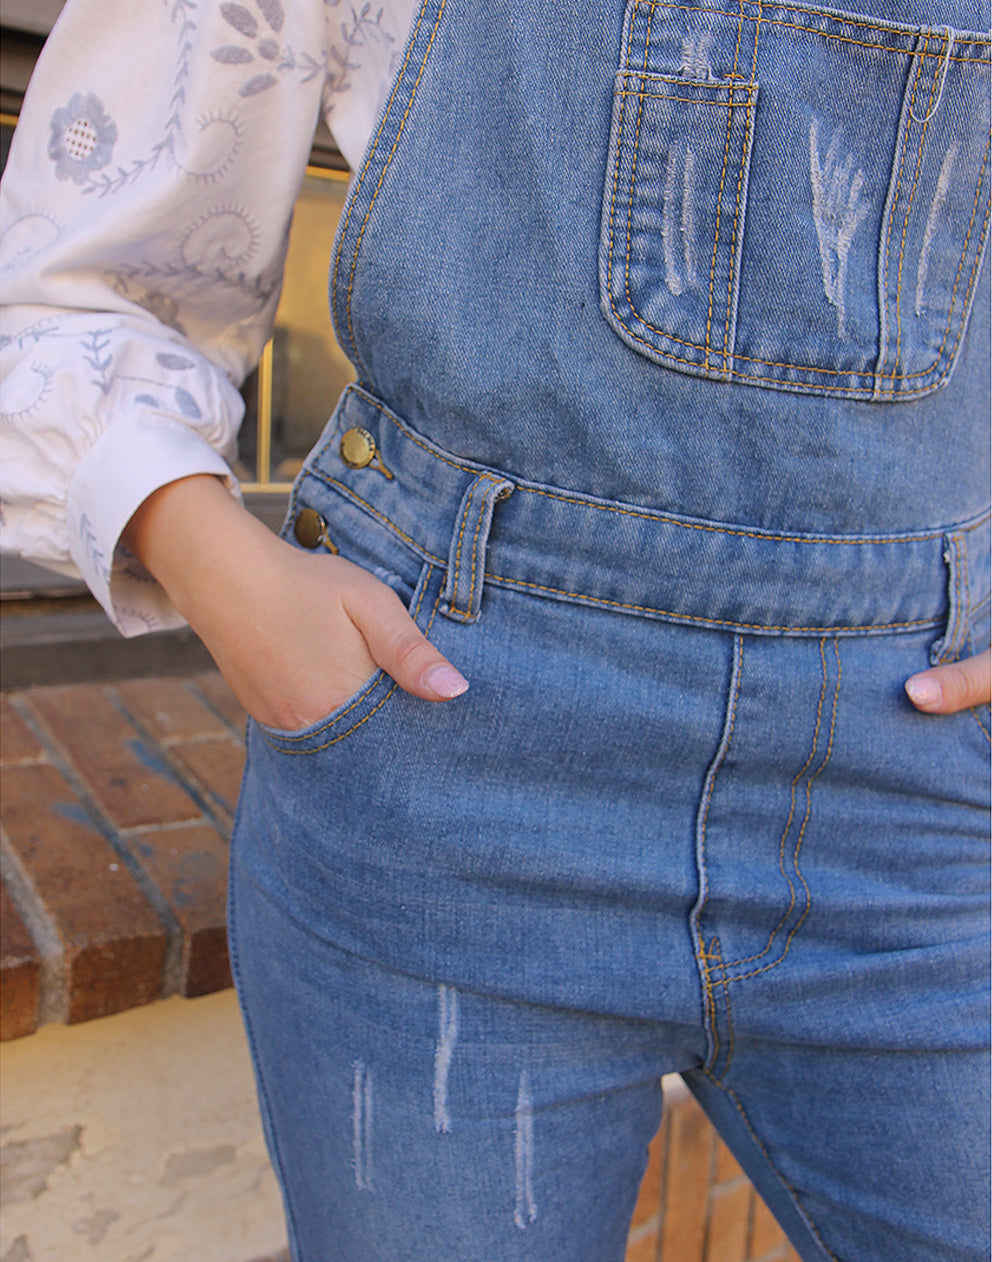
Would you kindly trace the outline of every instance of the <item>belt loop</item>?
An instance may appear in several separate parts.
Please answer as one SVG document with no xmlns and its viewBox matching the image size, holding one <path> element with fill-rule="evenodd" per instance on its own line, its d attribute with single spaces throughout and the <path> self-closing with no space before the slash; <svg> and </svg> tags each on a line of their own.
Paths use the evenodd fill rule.
<svg viewBox="0 0 992 1262">
<path fill-rule="evenodd" d="M 948 613 L 943 635 L 932 645 L 930 655 L 931 664 L 935 665 L 956 660 L 960 655 L 965 643 L 969 597 L 967 567 L 967 553 L 962 531 L 944 536 L 944 547 L 943 556 L 948 572 L 947 597 Z"/>
<path fill-rule="evenodd" d="M 479 618 L 485 567 L 485 555 L 495 502 L 508 497 L 514 490 L 514 483 L 483 473 L 476 476 L 463 496 L 455 523 L 449 553 L 447 576 L 441 609 L 450 618 L 464 622 L 474 622 Z"/>
</svg>

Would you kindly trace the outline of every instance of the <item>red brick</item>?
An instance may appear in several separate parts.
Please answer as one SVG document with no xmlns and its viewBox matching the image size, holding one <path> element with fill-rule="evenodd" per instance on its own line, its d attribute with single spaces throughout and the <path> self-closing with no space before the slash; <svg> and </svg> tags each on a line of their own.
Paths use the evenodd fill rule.
<svg viewBox="0 0 992 1262">
<path fill-rule="evenodd" d="M 668 1120 L 669 1132 L 662 1227 L 662 1247 L 660 1255 L 667 1262 L 700 1262 L 703 1252 L 706 1230 L 707 1192 L 712 1159 L 713 1129 L 697 1103 L 689 1096 L 676 1100 L 669 1112 Z"/>
<path fill-rule="evenodd" d="M 148 678 L 122 682 L 116 685 L 116 690 L 126 707 L 157 739 L 166 743 L 206 736 L 227 736 L 229 732 L 221 719 L 187 688 L 182 680 L 166 678 Z"/>
<path fill-rule="evenodd" d="M 192 799 L 170 776 L 164 765 L 155 770 L 162 757 L 155 749 L 145 748 L 137 733 L 112 704 L 101 688 L 91 684 L 31 690 L 24 694 L 32 708 L 64 748 L 93 795 L 117 826 L 123 828 L 195 820 L 201 813 Z"/>
<path fill-rule="evenodd" d="M 243 737 L 246 721 L 245 711 L 220 673 L 215 671 L 197 676 L 191 681 L 211 706 Z"/>
<path fill-rule="evenodd" d="M 211 826 L 200 825 L 145 833 L 130 839 L 131 849 L 164 896 L 176 917 L 183 933 L 183 947 L 178 990 L 186 997 L 194 997 L 227 988 L 232 984 L 228 954 L 225 920 L 228 846 Z"/>
<path fill-rule="evenodd" d="M 751 1201 L 754 1194 L 751 1186 L 746 1180 L 712 1192 L 709 1204 L 709 1221 L 706 1241 L 705 1262 L 746 1262 Z"/>
<path fill-rule="evenodd" d="M 749 1257 L 759 1259 L 785 1245 L 785 1235 L 765 1203 L 759 1196 L 755 1195 L 752 1216 L 751 1234 L 749 1249 Z"/>
<path fill-rule="evenodd" d="M 37 1025 L 40 985 L 40 955 L 6 887 L 0 884 L 0 1041 L 18 1038 L 33 1032 Z"/>
<path fill-rule="evenodd" d="M 648 1155 L 648 1164 L 640 1188 L 638 1198 L 631 1221 L 631 1231 L 659 1215 L 661 1206 L 663 1162 L 664 1122 L 649 1146 Z"/>
<path fill-rule="evenodd" d="M 5 765 L 43 760 L 46 751 L 17 712 L 7 696 L 0 696 L 0 759 Z"/>
<path fill-rule="evenodd" d="M 245 753 L 243 746 L 232 739 L 194 741 L 175 745 L 169 751 L 171 759 L 201 788 L 210 804 L 229 820 L 233 817 L 244 767 Z"/>
<path fill-rule="evenodd" d="M 109 843 L 86 820 L 85 813 L 69 786 L 54 768 L 46 766 L 10 768 L 5 772 L 2 817 L 8 838 L 45 906 L 63 945 L 63 974 L 69 1023 L 87 1020 L 150 1002 L 160 995 L 166 936 L 157 916 Z"/>
</svg>

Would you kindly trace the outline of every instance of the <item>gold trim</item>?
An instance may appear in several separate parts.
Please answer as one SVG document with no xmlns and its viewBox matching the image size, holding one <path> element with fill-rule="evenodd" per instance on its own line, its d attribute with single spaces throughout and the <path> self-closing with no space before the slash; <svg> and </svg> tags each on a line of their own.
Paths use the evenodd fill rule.
<svg viewBox="0 0 992 1262">
<path fill-rule="evenodd" d="M 0 112 L 0 125 L 7 125 L 15 129 L 18 122 L 18 115 L 10 114 L 4 112 Z"/>
</svg>

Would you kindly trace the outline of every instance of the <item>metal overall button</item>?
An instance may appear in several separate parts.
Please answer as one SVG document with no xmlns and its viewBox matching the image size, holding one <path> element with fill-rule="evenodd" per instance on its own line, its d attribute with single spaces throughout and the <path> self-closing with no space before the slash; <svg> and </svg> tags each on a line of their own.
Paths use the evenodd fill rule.
<svg viewBox="0 0 992 1262">
<path fill-rule="evenodd" d="M 313 550 L 322 545 L 332 553 L 337 554 L 339 550 L 329 537 L 326 522 L 322 515 L 312 508 L 303 508 L 297 516 L 294 523 L 294 535 L 298 543 L 305 548 Z"/>
<path fill-rule="evenodd" d="M 353 427 L 344 432 L 340 441 L 339 452 L 343 461 L 348 467 L 356 470 L 366 468 L 374 463 L 380 472 L 391 480 L 393 476 L 384 464 L 373 434 L 363 427 Z"/>
</svg>

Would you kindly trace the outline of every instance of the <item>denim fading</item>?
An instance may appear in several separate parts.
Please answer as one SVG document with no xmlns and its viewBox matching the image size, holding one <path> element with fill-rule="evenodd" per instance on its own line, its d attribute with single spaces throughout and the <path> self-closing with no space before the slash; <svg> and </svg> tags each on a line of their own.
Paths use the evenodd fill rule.
<svg viewBox="0 0 992 1262">
<path fill-rule="evenodd" d="M 297 481 L 285 534 L 304 506 L 320 512 L 339 551 L 394 586 L 432 641 L 472 680 L 469 694 L 440 707 L 410 698 L 381 671 L 332 715 L 298 733 L 253 726 L 233 848 L 232 941 L 269 1139 L 284 1190 L 296 1259 L 618 1259 L 659 1106 L 658 1076 L 681 1071 L 805 1259 L 975 1259 L 988 1252 L 988 709 L 937 719 L 914 711 L 901 688 L 908 674 L 988 644 L 988 284 L 982 277 L 988 201 L 988 44 L 975 13 L 909 5 L 858 16 L 807 6 L 600 4 L 573 9 L 428 0 L 415 24 L 344 215 L 331 264 L 331 312 L 359 371 Z M 343 465 L 339 437 L 357 425 L 375 435 L 379 458 L 362 470 Z"/>
</svg>

